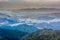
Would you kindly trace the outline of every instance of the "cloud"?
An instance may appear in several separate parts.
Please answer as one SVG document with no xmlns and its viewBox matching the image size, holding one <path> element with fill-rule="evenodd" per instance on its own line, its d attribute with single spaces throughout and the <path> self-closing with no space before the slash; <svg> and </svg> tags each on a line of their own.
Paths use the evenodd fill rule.
<svg viewBox="0 0 60 40">
<path fill-rule="evenodd" d="M 60 19 L 56 19 L 45 21 L 47 20 L 42 20 L 32 19 L 28 19 L 24 21 L 26 22 L 24 23 L 18 23 L 8 25 L 11 26 L 11 27 L 20 25 L 25 24 L 29 25 L 29 21 L 30 22 L 32 22 L 30 24 L 33 25 L 33 23 L 48 23 L 48 24 L 56 22 L 60 22 Z M 21 19 L 20 21 L 24 20 L 25 19 Z"/>
<path fill-rule="evenodd" d="M 30 2 L 56 2 L 60 1 L 60 0 L 21 0 L 19 1 Z"/>
<path fill-rule="evenodd" d="M 60 0 L 0 0 L 0 2 L 9 2 L 7 3 L 1 3 L 0 6 L 1 4 L 0 8 L 60 8 Z M 15 3 L 14 4 L 14 2 L 15 2 Z"/>
<path fill-rule="evenodd" d="M 8 2 L 10 0 L 0 0 L 0 2 Z"/>
<path fill-rule="evenodd" d="M 55 7 L 60 8 L 60 3 L 59 5 L 60 1 L 60 0 L 20 0 L 21 4 L 22 4 L 27 7 L 32 7 L 30 8 L 35 7 Z"/>
</svg>

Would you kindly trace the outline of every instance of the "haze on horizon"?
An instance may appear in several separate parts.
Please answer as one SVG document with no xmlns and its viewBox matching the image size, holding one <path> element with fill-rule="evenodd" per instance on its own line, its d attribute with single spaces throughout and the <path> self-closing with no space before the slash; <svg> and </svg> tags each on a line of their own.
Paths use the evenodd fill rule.
<svg viewBox="0 0 60 40">
<path fill-rule="evenodd" d="M 0 8 L 60 8 L 60 0 L 0 0 Z"/>
</svg>

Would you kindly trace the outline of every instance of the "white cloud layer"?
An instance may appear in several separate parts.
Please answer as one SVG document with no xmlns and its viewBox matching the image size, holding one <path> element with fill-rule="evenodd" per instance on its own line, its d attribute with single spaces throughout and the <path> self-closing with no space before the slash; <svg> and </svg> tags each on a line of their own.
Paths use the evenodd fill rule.
<svg viewBox="0 0 60 40">
<path fill-rule="evenodd" d="M 29 25 L 29 24 L 33 25 L 33 23 L 49 23 L 47 24 L 55 22 L 60 22 L 60 19 L 56 19 L 45 21 L 47 20 L 42 20 L 32 19 L 28 19 L 26 20 L 22 19 L 19 21 L 23 21 L 22 20 L 26 22 L 24 23 L 20 23 L 10 24 L 11 27 L 16 26 L 23 24 L 27 23 L 25 24 Z M 32 23 L 29 23 L 30 22 Z"/>
</svg>

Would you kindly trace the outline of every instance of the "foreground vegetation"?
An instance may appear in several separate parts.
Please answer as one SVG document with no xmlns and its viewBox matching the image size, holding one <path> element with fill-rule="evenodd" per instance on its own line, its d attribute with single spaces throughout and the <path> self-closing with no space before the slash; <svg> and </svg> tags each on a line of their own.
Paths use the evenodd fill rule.
<svg viewBox="0 0 60 40">
<path fill-rule="evenodd" d="M 41 30 L 37 31 L 24 37 L 24 39 L 22 40 L 60 40 L 60 31 L 58 30 Z"/>
</svg>

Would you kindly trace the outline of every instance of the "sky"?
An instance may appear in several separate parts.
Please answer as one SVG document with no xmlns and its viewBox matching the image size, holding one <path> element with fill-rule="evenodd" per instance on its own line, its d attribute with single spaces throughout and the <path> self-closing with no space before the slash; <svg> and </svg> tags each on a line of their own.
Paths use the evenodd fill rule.
<svg viewBox="0 0 60 40">
<path fill-rule="evenodd" d="M 20 8 L 26 8 L 27 6 L 28 8 L 40 8 L 41 7 L 43 8 L 43 7 L 56 7 L 56 8 L 60 8 L 60 0 L 0 0 L 0 2 L 9 2 L 9 3 L 12 3 L 12 5 L 20 7 Z M 12 2 L 13 2 L 13 3 Z M 9 5 L 8 5 L 9 6 Z"/>
<path fill-rule="evenodd" d="M 14 1 L 25 2 L 35 3 L 42 2 L 59 2 L 60 0 L 0 0 L 0 2 L 5 1 L 3 2 Z"/>
<path fill-rule="evenodd" d="M 10 0 L 0 0 L 0 2 L 8 2 Z"/>
</svg>

